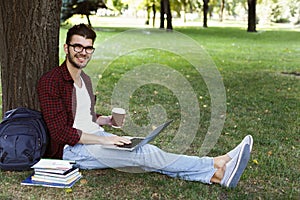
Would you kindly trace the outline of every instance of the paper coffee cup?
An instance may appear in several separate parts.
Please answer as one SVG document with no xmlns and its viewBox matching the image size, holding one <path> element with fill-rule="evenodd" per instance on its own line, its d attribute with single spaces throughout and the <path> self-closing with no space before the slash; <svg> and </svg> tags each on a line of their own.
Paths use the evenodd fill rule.
<svg viewBox="0 0 300 200">
<path fill-rule="evenodd" d="M 125 111 L 123 108 L 113 108 L 112 111 L 112 127 L 115 128 L 121 128 L 123 124 L 126 112 Z"/>
</svg>

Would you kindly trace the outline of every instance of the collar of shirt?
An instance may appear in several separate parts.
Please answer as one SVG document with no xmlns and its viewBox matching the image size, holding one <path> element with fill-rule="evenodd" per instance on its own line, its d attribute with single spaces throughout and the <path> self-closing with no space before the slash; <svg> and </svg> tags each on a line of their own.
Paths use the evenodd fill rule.
<svg viewBox="0 0 300 200">
<path fill-rule="evenodd" d="M 64 61 L 61 66 L 62 68 L 62 73 L 63 77 L 66 81 L 70 81 L 74 82 L 68 70 L 66 63 L 66 61 Z"/>
</svg>

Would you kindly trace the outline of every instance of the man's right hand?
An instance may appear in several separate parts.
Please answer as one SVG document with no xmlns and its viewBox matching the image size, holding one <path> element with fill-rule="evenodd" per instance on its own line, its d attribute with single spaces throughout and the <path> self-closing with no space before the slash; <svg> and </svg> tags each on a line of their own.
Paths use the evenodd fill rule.
<svg viewBox="0 0 300 200">
<path fill-rule="evenodd" d="M 86 133 L 82 133 L 81 137 L 79 141 L 79 143 L 84 144 L 94 144 L 111 145 L 119 145 L 130 144 L 131 142 L 128 138 L 117 136 L 100 136 L 92 134 Z"/>
</svg>

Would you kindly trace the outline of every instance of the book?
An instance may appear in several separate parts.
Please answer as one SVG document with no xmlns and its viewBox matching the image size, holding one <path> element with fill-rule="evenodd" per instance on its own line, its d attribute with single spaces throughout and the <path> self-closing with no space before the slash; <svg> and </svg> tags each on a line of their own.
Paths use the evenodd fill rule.
<svg viewBox="0 0 300 200">
<path fill-rule="evenodd" d="M 74 167 L 75 162 L 73 161 L 53 159 L 41 159 L 39 162 L 32 166 L 34 173 L 21 182 L 21 185 L 26 185 L 43 186 L 50 187 L 69 188 L 73 186 L 82 176 L 82 174 L 80 173 L 78 168 Z"/>
<path fill-rule="evenodd" d="M 43 172 L 48 173 L 59 174 L 63 175 L 67 174 L 69 170 L 65 170 L 51 169 L 34 169 L 35 172 Z"/>
<path fill-rule="evenodd" d="M 28 177 L 20 183 L 22 184 L 20 185 L 36 186 L 52 187 L 59 188 L 70 188 L 81 178 L 79 178 L 68 184 L 61 184 L 57 183 L 45 182 L 34 181 L 32 180 L 32 176 L 30 176 Z"/>
<path fill-rule="evenodd" d="M 69 170 L 64 172 L 65 173 L 58 173 L 54 170 L 48 171 L 50 170 L 35 170 L 34 173 L 36 175 L 48 176 L 53 177 L 66 178 L 75 173 L 79 172 L 79 168 L 77 168 L 73 167 L 73 168 Z"/>
<path fill-rule="evenodd" d="M 31 177 L 32 180 L 38 182 L 47 182 L 54 183 L 65 184 L 69 184 L 73 182 L 75 180 L 82 177 L 81 173 L 77 172 L 79 173 L 76 173 L 67 178 L 63 178 L 47 176 L 33 175 Z"/>
<path fill-rule="evenodd" d="M 63 160 L 55 159 L 41 159 L 41 160 L 31 167 L 32 168 L 35 170 L 36 169 L 47 169 L 60 170 L 65 171 L 71 169 L 75 163 L 74 161 Z"/>
</svg>

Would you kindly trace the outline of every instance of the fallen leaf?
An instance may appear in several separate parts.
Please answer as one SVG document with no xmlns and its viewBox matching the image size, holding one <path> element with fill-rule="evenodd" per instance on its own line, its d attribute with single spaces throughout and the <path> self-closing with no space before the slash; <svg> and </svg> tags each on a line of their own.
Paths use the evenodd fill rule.
<svg viewBox="0 0 300 200">
<path fill-rule="evenodd" d="M 272 151 L 270 151 L 267 153 L 269 157 L 270 156 L 272 155 Z"/>
<path fill-rule="evenodd" d="M 80 184 L 87 184 L 87 180 L 85 179 L 81 179 L 80 182 Z"/>
<path fill-rule="evenodd" d="M 157 193 L 154 193 L 151 195 L 152 199 L 161 199 L 159 197 L 161 196 Z"/>
<path fill-rule="evenodd" d="M 255 158 L 253 161 L 254 164 L 258 165 L 259 164 L 257 160 Z"/>
<path fill-rule="evenodd" d="M 64 192 L 68 193 L 72 193 L 72 189 L 70 188 L 68 188 L 64 190 L 66 191 Z"/>
</svg>

